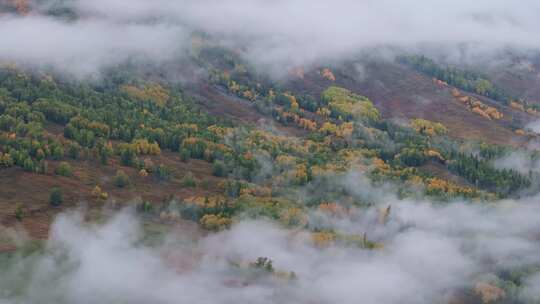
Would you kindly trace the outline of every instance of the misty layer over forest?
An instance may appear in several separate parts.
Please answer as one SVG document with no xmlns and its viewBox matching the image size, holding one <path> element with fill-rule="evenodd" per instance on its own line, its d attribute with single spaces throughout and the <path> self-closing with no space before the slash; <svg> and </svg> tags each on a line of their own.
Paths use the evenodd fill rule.
<svg viewBox="0 0 540 304">
<path fill-rule="evenodd" d="M 506 0 L 449 1 L 333 0 L 0 0 L 0 281 L 0 304 L 37 303 L 427 303 L 540 303 L 540 18 L 540 2 L 527 0 L 516 3 Z"/>
<path fill-rule="evenodd" d="M 482 60 L 489 64 L 486 55 L 494 55 L 508 48 L 523 52 L 535 51 L 539 45 L 535 38 L 540 25 L 537 16 L 540 5 L 535 1 L 527 1 L 513 6 L 506 0 L 487 1 L 417 1 L 413 3 L 393 1 L 361 1 L 341 0 L 337 2 L 294 0 L 290 1 L 232 0 L 221 1 L 123 0 L 106 1 L 46 0 L 27 3 L 34 10 L 23 16 L 4 15 L 1 20 L 0 33 L 4 38 L 0 54 L 5 59 L 40 65 L 55 65 L 58 69 L 81 73 L 92 73 L 106 65 L 117 64 L 131 57 L 141 56 L 152 61 L 168 61 L 182 55 L 191 46 L 190 35 L 194 30 L 217 36 L 228 45 L 245 48 L 247 59 L 266 68 L 279 64 L 280 69 L 302 64 L 316 64 L 321 60 L 339 60 L 366 50 L 373 56 L 392 56 L 396 48 L 418 50 L 424 49 L 453 61 Z"/>
</svg>

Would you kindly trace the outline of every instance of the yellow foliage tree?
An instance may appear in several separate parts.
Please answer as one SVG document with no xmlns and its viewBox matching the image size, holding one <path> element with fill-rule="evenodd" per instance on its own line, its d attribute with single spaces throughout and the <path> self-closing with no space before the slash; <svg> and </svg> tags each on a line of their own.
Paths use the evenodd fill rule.
<svg viewBox="0 0 540 304">
<path fill-rule="evenodd" d="M 99 199 L 106 200 L 108 197 L 108 193 L 104 192 L 99 186 L 100 185 L 96 185 L 93 189 L 91 193 L 94 198 Z"/>
<path fill-rule="evenodd" d="M 151 143 L 146 139 L 136 139 L 132 144 L 135 148 L 138 155 L 159 155 L 161 152 L 159 145 L 156 143 Z"/>
<path fill-rule="evenodd" d="M 330 122 L 325 122 L 318 131 L 326 135 L 334 135 L 338 133 L 338 126 Z"/>
<path fill-rule="evenodd" d="M 411 120 L 410 124 L 413 129 L 419 133 L 430 136 L 446 134 L 447 133 L 447 129 L 446 128 L 443 124 L 423 119 L 415 119 Z"/>
<path fill-rule="evenodd" d="M 160 106 L 165 106 L 170 97 L 168 91 L 159 84 L 150 84 L 140 88 L 135 86 L 129 85 L 125 85 L 121 87 L 121 90 L 128 94 L 129 96 L 145 101 L 151 101 Z"/>
<path fill-rule="evenodd" d="M 306 165 L 302 164 L 301 164 L 296 167 L 295 174 L 294 179 L 295 177 L 295 183 L 301 185 L 303 185 L 307 183 L 308 181 L 308 176 L 307 169 Z"/>
<path fill-rule="evenodd" d="M 289 226 L 304 226 L 307 224 L 308 220 L 307 215 L 299 208 L 288 208 L 282 212 L 280 216 L 280 220 L 284 225 Z"/>
<path fill-rule="evenodd" d="M 375 121 L 380 118 L 380 114 L 378 110 L 368 98 L 355 94 L 348 90 L 340 87 L 331 86 L 322 93 L 322 99 L 327 102 L 332 113 L 336 116 L 344 116 L 346 115 L 356 119 L 367 119 Z"/>
<path fill-rule="evenodd" d="M 331 232 L 313 232 L 311 235 L 312 241 L 315 246 L 321 248 L 328 247 L 332 245 L 336 240 L 336 234 Z"/>
<path fill-rule="evenodd" d="M 144 178 L 148 176 L 148 173 L 145 169 L 141 169 L 138 174 L 139 174 L 140 177 Z"/>
<path fill-rule="evenodd" d="M 221 215 L 210 214 L 206 214 L 199 221 L 202 227 L 205 229 L 213 231 L 217 231 L 228 228 L 232 223 L 232 219 L 225 217 Z"/>
</svg>

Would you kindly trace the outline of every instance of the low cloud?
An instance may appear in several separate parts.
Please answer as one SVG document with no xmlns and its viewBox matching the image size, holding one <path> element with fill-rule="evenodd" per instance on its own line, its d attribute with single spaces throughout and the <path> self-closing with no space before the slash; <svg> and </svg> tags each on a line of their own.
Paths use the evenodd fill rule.
<svg viewBox="0 0 540 304">
<path fill-rule="evenodd" d="M 355 212 L 346 219 L 328 219 L 327 224 L 340 231 L 345 227 L 366 233 L 371 239 L 384 244 L 384 248 L 373 251 L 338 244 L 324 249 L 313 246 L 309 233 L 288 230 L 266 221 L 241 221 L 229 230 L 206 236 L 200 233 L 194 242 L 194 235 L 178 229 L 156 245 L 145 241 L 141 224 L 132 212 L 121 212 L 102 224 L 84 223 L 82 213 L 70 213 L 59 216 L 55 222 L 45 252 L 20 259 L 3 267 L 0 288 L 4 303 L 94 303 L 98 302 L 143 303 L 235 303 L 239 302 L 260 303 L 357 303 L 359 299 L 366 303 L 432 303 L 441 299 L 450 299 L 457 291 L 470 286 L 496 271 L 534 266 L 540 264 L 540 244 L 536 238 L 540 225 L 536 219 L 540 211 L 534 199 L 519 202 L 504 201 L 495 206 L 460 203 L 437 207 L 429 202 L 388 201 L 393 207 L 388 224 L 375 226 L 376 208 Z M 292 281 L 269 277 L 263 278 L 246 274 L 246 269 L 238 266 L 264 256 L 271 258 L 275 269 L 294 272 L 297 278 Z M 537 273 L 532 273 L 521 297 L 538 300 Z"/>
<path fill-rule="evenodd" d="M 194 30 L 201 30 L 244 49 L 246 58 L 262 67 L 270 68 L 275 65 L 281 68 L 358 55 L 363 51 L 385 47 L 418 50 L 423 49 L 444 54 L 450 59 L 461 60 L 465 57 L 497 52 L 503 49 L 512 48 L 523 50 L 536 49 L 540 46 L 536 37 L 540 22 L 535 13 L 540 7 L 537 1 L 528 0 L 512 6 L 505 0 L 471 2 L 463 0 L 449 2 L 424 0 L 408 3 L 389 0 L 379 1 L 365 1 L 342 0 L 336 2 L 297 0 L 288 1 L 236 0 L 184 0 L 180 1 L 162 0 L 62 1 L 49 0 L 30 5 L 34 8 L 28 16 L 0 15 L 0 34 L 4 37 L 0 49 L 0 59 L 40 65 L 52 65 L 63 70 L 72 70 L 78 73 L 92 73 L 104 66 L 114 64 L 135 56 L 153 60 L 166 60 L 178 55 L 177 50 L 191 46 L 187 35 Z M 77 17 L 76 21 L 68 21 L 48 14 L 52 8 L 70 9 Z"/>
<path fill-rule="evenodd" d="M 495 168 L 500 169 L 516 170 L 523 174 L 529 174 L 529 172 L 538 172 L 540 168 L 540 164 L 538 163 L 538 159 L 532 157 L 529 151 L 524 150 L 522 151 L 515 151 L 495 160 L 494 163 Z"/>
<path fill-rule="evenodd" d="M 535 120 L 535 121 L 528 123 L 524 128 L 540 134 L 540 120 Z"/>
<path fill-rule="evenodd" d="M 0 59 L 25 64 L 35 64 L 42 67 L 52 67 L 79 75 L 91 75 L 99 72 L 101 68 L 121 63 L 129 59 L 138 59 L 152 62 L 156 60 L 160 61 L 173 58 L 180 50 L 181 44 L 177 43 L 185 38 L 186 33 L 180 29 L 161 24 L 150 26 L 135 24 L 117 24 L 109 20 L 84 20 L 72 22 L 67 22 L 39 16 L 18 18 L 0 18 L 0 35 L 4 37 L 0 50 Z"/>
</svg>

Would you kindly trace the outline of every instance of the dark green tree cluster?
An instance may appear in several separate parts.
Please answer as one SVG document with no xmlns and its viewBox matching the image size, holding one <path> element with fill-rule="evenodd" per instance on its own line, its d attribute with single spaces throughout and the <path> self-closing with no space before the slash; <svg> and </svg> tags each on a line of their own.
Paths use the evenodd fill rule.
<svg viewBox="0 0 540 304">
<path fill-rule="evenodd" d="M 460 89 L 478 94 L 506 104 L 513 100 L 508 94 L 488 80 L 487 77 L 474 72 L 459 69 L 452 67 L 442 67 L 426 56 L 412 55 L 410 56 L 403 56 L 398 58 L 398 61 L 412 67 L 420 72 L 436 78 Z"/>
<path fill-rule="evenodd" d="M 476 156 L 457 153 L 453 156 L 453 160 L 448 163 L 448 168 L 453 172 L 465 178 L 474 185 L 505 196 L 514 193 L 531 185 L 531 180 L 515 170 L 509 169 L 495 169 L 488 161 L 483 160 Z"/>
<path fill-rule="evenodd" d="M 93 84 L 59 79 L 8 68 L 0 68 L 0 163 L 1 167 L 19 166 L 31 172 L 46 172 L 46 159 L 62 160 L 66 157 L 74 159 L 95 159 L 107 166 L 110 156 L 118 155 L 123 165 L 134 166 L 138 163 L 138 151 L 133 147 L 122 145 L 110 145 L 110 140 L 130 143 L 136 140 L 145 140 L 149 143 L 157 143 L 161 149 L 179 151 L 186 138 L 199 138 L 203 144 L 188 148 L 190 153 L 183 152 L 183 158 L 205 158 L 206 142 L 217 142 L 222 140 L 206 128 L 213 125 L 229 125 L 229 123 L 201 111 L 190 101 L 183 96 L 179 88 L 170 85 L 164 90 L 166 96 L 159 96 L 166 104 L 147 98 L 140 98 L 127 93 L 123 86 L 125 82 L 132 79 L 120 73 L 109 73 L 101 83 Z M 57 129 L 62 126 L 65 140 L 59 141 L 58 137 L 45 131 L 50 125 Z M 145 83 L 134 83 L 132 87 L 146 87 Z M 210 155 L 208 161 L 213 161 L 214 155 Z"/>
</svg>

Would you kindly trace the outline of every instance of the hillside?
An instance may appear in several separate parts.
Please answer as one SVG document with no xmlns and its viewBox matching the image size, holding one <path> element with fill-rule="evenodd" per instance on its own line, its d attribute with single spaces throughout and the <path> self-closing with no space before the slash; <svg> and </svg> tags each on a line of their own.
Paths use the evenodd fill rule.
<svg viewBox="0 0 540 304">
<path fill-rule="evenodd" d="M 405 27 L 417 41 L 405 44 L 386 28 L 377 28 L 383 41 L 367 32 L 364 19 L 389 11 L 386 4 L 342 4 L 359 15 L 315 1 L 312 8 L 334 17 L 349 16 L 333 25 L 314 24 L 297 12 L 307 5 L 245 2 L 201 3 L 135 0 L 129 5 L 117 0 L 96 2 L 37 0 L 33 1 L 0 1 L 0 25 L 12 29 L 0 51 L 0 273 L 0 303 L 312 303 L 323 304 L 346 303 L 538 303 L 540 299 L 539 183 L 538 122 L 540 118 L 539 61 L 534 52 L 520 52 L 510 48 L 472 63 L 466 59 L 469 37 L 459 44 L 452 36 L 433 49 L 423 36 L 425 24 L 391 15 L 387 27 Z M 470 24 L 484 24 L 494 22 L 489 14 L 464 14 Z M 33 32 L 38 28 L 59 36 L 39 40 Z M 227 23 L 201 21 L 215 14 L 227 15 Z M 20 38 L 10 34 L 22 27 Z"/>
<path fill-rule="evenodd" d="M 431 79 L 397 64 L 379 63 L 368 64 L 365 71 L 371 76 L 358 82 L 345 69 L 324 70 L 333 77 L 326 77 L 318 69 L 282 83 L 261 78 L 238 63 L 222 64 L 222 57 L 213 55 L 210 61 L 201 55 L 197 62 L 210 71 L 210 77 L 199 85 L 186 87 L 185 92 L 164 79 L 159 82 L 144 82 L 132 76 L 124 80 L 113 74 L 114 84 L 105 87 L 84 85 L 47 76 L 36 76 L 6 67 L 2 73 L 2 165 L 3 224 L 14 224 L 14 215 L 21 211 L 28 217 L 48 209 L 49 189 L 59 187 L 63 189 L 63 202 L 59 210 L 77 205 L 81 200 L 96 208 L 111 202 L 125 203 L 131 201 L 147 204 L 156 210 L 162 210 L 169 199 L 182 200 L 226 195 L 222 199 L 236 201 L 240 192 L 268 189 L 269 198 L 288 193 L 281 188 L 290 186 L 293 194 L 328 174 L 336 175 L 353 169 L 370 176 L 373 181 L 392 181 L 406 188 L 409 183 L 417 183 L 427 195 L 435 199 L 507 197 L 531 183 L 530 178 L 511 171 L 501 171 L 490 166 L 490 156 L 463 153 L 459 146 L 475 140 L 478 149 L 490 149 L 491 144 L 518 145 L 526 141 L 513 133 L 505 119 L 497 120 L 487 119 L 469 111 L 452 96 L 450 86 L 437 84 Z M 126 173 L 130 185 L 114 186 L 118 173 Z M 326 193 L 330 200 L 347 201 L 349 194 Z M 468 163 L 483 167 L 487 176 L 467 170 Z M 498 107 L 506 117 L 516 114 L 507 107 Z M 418 170 L 427 163 L 438 164 L 438 169 Z M 309 205 L 323 203 L 326 198 L 315 198 Z M 108 196 L 102 197 L 94 192 L 96 187 Z M 185 178 L 195 180 L 194 185 L 186 185 Z M 26 191 L 19 191 L 23 180 Z M 67 174 L 58 170 L 67 166 Z M 232 196 L 229 187 L 237 187 Z M 371 203 L 360 200 L 354 204 Z"/>
</svg>

